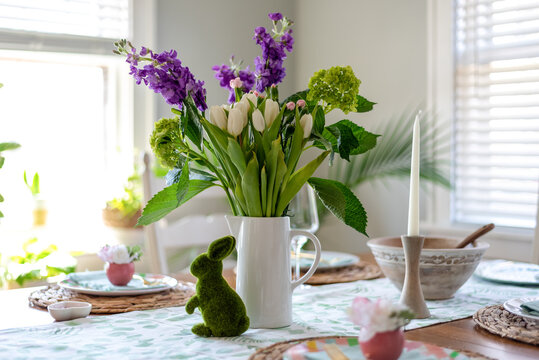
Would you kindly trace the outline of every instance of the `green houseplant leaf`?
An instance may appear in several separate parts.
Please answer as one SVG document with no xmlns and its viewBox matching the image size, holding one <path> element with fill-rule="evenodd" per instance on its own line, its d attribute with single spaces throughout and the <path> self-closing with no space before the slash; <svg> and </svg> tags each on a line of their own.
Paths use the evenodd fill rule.
<svg viewBox="0 0 539 360">
<path fill-rule="evenodd" d="M 142 225 L 148 225 L 159 220 L 178 207 L 192 198 L 199 193 L 208 188 L 216 185 L 212 182 L 203 180 L 189 180 L 187 190 L 184 195 L 179 201 L 178 198 L 178 184 L 171 185 L 162 190 L 153 197 L 148 203 L 144 209 L 141 217 L 138 219 L 137 226 Z"/>
<path fill-rule="evenodd" d="M 372 110 L 374 105 L 377 103 L 373 102 L 372 102 L 363 97 L 357 94 L 356 99 L 356 108 L 355 112 L 368 112 Z"/>
<path fill-rule="evenodd" d="M 308 181 L 326 208 L 332 212 L 335 216 L 346 224 L 363 234 L 368 236 L 366 232 L 367 219 L 367 215 L 361 203 L 350 189 L 345 185 L 337 181 L 311 177 Z"/>
</svg>

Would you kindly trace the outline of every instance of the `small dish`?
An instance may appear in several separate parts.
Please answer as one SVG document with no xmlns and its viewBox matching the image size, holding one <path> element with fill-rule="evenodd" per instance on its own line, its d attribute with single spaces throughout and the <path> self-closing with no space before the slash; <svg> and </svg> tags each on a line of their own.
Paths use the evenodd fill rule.
<svg viewBox="0 0 539 360">
<path fill-rule="evenodd" d="M 529 297 L 517 298 L 506 301 L 503 305 L 504 309 L 513 314 L 539 323 L 539 316 L 533 315 L 529 313 L 525 310 L 521 308 L 521 304 L 528 302 L 535 301 L 539 300 L 539 296 L 537 297 Z"/>
<path fill-rule="evenodd" d="M 351 265 L 357 263 L 360 259 L 356 256 L 352 254 L 340 252 L 326 251 L 322 251 L 318 269 L 326 269 L 342 267 Z M 300 254 L 300 268 L 303 270 L 309 269 L 312 263 L 316 253 L 309 251 L 302 251 Z M 294 267 L 295 265 L 295 256 L 292 252 L 291 257 L 291 266 Z"/>
<path fill-rule="evenodd" d="M 50 314 L 55 320 L 60 321 L 64 321 L 73 319 L 87 317 L 90 313 L 92 308 L 91 304 L 87 302 L 71 301 L 63 301 L 61 302 L 55 303 L 48 306 L 47 308 Z"/>
</svg>

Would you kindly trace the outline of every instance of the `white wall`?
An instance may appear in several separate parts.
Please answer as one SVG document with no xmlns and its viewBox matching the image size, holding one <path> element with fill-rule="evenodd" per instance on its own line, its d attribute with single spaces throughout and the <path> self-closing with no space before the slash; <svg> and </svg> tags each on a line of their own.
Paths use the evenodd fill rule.
<svg viewBox="0 0 539 360">
<path fill-rule="evenodd" d="M 377 104 L 372 112 L 364 114 L 348 114 L 348 118 L 367 128 L 401 113 L 406 109 L 425 102 L 427 78 L 426 65 L 426 0 L 397 1 L 393 0 L 338 0 L 334 1 L 316 0 L 299 0 L 297 4 L 295 19 L 296 50 L 293 56 L 296 63 L 295 82 L 297 87 L 305 87 L 310 77 L 316 70 L 337 65 L 350 65 L 361 80 L 360 93 Z M 367 233 L 372 237 L 403 234 L 406 230 L 408 195 L 408 182 L 389 181 L 385 184 L 366 184 L 354 190 L 366 208 L 369 218 Z M 318 234 L 325 248 L 358 252 L 367 251 L 365 237 L 330 216 Z M 337 121 L 343 118 L 341 114 L 332 118 Z"/>
</svg>

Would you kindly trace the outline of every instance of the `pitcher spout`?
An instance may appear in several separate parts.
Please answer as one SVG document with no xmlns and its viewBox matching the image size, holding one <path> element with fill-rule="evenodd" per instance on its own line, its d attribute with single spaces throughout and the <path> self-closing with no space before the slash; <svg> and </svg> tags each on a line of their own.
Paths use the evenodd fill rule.
<svg viewBox="0 0 539 360">
<path fill-rule="evenodd" d="M 231 233 L 236 239 L 237 240 L 239 236 L 241 226 L 242 222 L 242 217 L 226 215 L 225 218 L 228 224 L 229 229 Z"/>
</svg>

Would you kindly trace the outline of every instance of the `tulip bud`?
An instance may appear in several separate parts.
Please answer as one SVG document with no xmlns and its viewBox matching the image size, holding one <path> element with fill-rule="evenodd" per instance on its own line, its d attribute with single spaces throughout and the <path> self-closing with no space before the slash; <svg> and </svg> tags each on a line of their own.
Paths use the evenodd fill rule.
<svg viewBox="0 0 539 360">
<path fill-rule="evenodd" d="M 252 115 L 252 119 L 253 125 L 256 130 L 260 132 L 264 131 L 265 127 L 265 123 L 264 118 L 260 110 L 256 109 L 253 113 Z"/>
<path fill-rule="evenodd" d="M 244 127 L 243 116 L 244 116 L 241 110 L 237 108 L 234 108 L 230 110 L 228 117 L 227 131 L 233 136 L 235 137 L 241 134 L 242 131 Z"/>
<path fill-rule="evenodd" d="M 288 110 L 294 110 L 295 106 L 295 103 L 291 101 L 287 103 L 286 106 Z"/>
<path fill-rule="evenodd" d="M 210 123 L 211 123 L 217 126 L 222 130 L 226 130 L 227 126 L 227 121 L 226 114 L 224 110 L 221 106 L 214 105 L 210 107 Z"/>
<path fill-rule="evenodd" d="M 265 111 L 264 116 L 266 123 L 267 127 L 270 127 L 279 113 L 279 105 L 276 101 L 269 99 L 268 99 L 265 104 Z"/>
<path fill-rule="evenodd" d="M 299 100 L 298 100 L 296 104 L 297 104 L 297 106 L 301 108 L 305 107 L 306 103 L 305 100 L 301 99 Z"/>
<path fill-rule="evenodd" d="M 300 124 L 304 131 L 303 138 L 308 138 L 310 135 L 312 130 L 313 122 L 312 115 L 310 114 L 305 114 L 301 117 L 300 122 Z"/>
<path fill-rule="evenodd" d="M 253 93 L 246 93 L 248 94 L 244 94 L 242 98 L 242 102 L 244 99 L 248 99 L 256 108 L 257 104 L 257 96 Z"/>
<path fill-rule="evenodd" d="M 241 110 L 243 117 L 243 124 L 244 128 L 247 124 L 248 122 L 248 113 L 250 109 L 250 105 L 246 99 L 244 100 L 242 100 L 234 105 L 234 107 L 240 110 Z"/>
<path fill-rule="evenodd" d="M 235 77 L 237 78 L 230 80 L 229 84 L 231 88 L 241 88 L 243 86 L 243 82 L 241 81 L 239 77 Z"/>
</svg>

